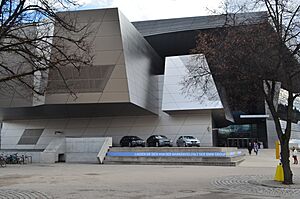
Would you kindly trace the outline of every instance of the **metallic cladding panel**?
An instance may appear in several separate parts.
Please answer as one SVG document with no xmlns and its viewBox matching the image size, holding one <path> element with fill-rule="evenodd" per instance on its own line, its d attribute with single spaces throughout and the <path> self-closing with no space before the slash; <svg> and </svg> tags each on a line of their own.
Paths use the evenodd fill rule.
<svg viewBox="0 0 300 199">
<path fill-rule="evenodd" d="M 79 27 L 88 24 L 93 30 L 88 39 L 91 43 L 93 53 L 94 51 L 93 69 L 89 68 L 81 67 L 81 73 L 78 75 L 74 69 L 66 68 L 62 70 L 68 82 L 71 83 L 71 89 L 76 93 L 76 97 L 72 96 L 69 91 L 61 87 L 62 81 L 59 80 L 58 75 L 55 71 L 51 70 L 48 77 L 48 92 L 46 92 L 45 98 L 40 101 L 35 103 L 36 106 L 28 105 L 18 108 L 8 109 L 3 107 L 0 111 L 1 119 L 44 118 L 57 118 L 74 117 L 118 115 L 134 115 L 154 113 L 158 113 L 159 108 L 158 83 L 158 77 L 154 75 L 156 67 L 161 67 L 162 63 L 161 59 L 146 41 L 128 20 L 121 14 L 122 20 L 119 20 L 119 14 L 117 9 L 104 9 L 102 10 L 79 11 L 64 13 L 60 13 L 68 18 L 77 20 Z M 60 34 L 67 35 L 71 34 L 62 31 Z M 69 35 L 73 37 L 77 35 Z M 56 26 L 56 31 L 59 31 Z"/>
<path fill-rule="evenodd" d="M 147 36 L 163 34 L 167 33 L 193 30 L 208 29 L 213 28 L 224 27 L 226 20 L 230 20 L 224 15 L 213 15 L 211 16 L 201 16 L 197 17 L 177 18 L 173 19 L 153 20 L 147 21 L 133 22 L 133 24 L 136 28 L 143 36 Z M 235 23 L 250 24 L 261 22 L 266 20 L 267 16 L 266 12 L 253 12 L 249 13 L 243 13 L 235 15 L 236 19 Z"/>
<path fill-rule="evenodd" d="M 32 106 L 33 100 L 33 95 L 31 90 L 23 83 L 14 79 L 9 81 L 1 82 L 0 91 L 0 107 L 13 107 Z M 13 51 L 5 50 L 0 52 L 0 64 L 4 66 L 8 66 L 9 70 L 13 71 L 16 75 L 32 71 L 33 70 L 32 65 L 30 62 L 31 61 L 26 54 L 21 55 Z M 37 34 L 37 30 L 35 26 L 31 26 L 27 27 L 19 28 L 9 33 L 10 38 L 5 38 L 5 37 L 1 39 L 1 45 L 7 46 L 11 44 L 12 46 L 17 43 L 23 48 L 27 48 L 33 52 L 34 52 L 33 46 L 25 44 L 19 44 L 22 38 L 26 39 L 27 38 L 35 38 Z M 31 86 L 34 85 L 34 79 L 33 75 L 28 75 L 24 77 L 21 77 L 22 81 Z M 11 72 L 4 70 L 2 66 L 0 69 L 0 75 L 2 78 L 7 77 L 12 77 Z M 11 39 L 13 36 L 17 36 L 20 40 Z"/>
<path fill-rule="evenodd" d="M 150 45 L 143 37 L 128 20 L 123 14 L 119 12 L 121 29 L 122 41 L 123 43 L 126 71 L 128 79 L 128 87 L 129 91 L 130 101 L 131 102 L 154 113 L 158 113 L 159 109 L 159 97 L 158 78 L 155 74 L 156 70 L 163 66 L 163 62 L 159 56 Z"/>
<path fill-rule="evenodd" d="M 111 75 L 115 65 L 94 65 L 91 67 L 84 67 L 80 70 L 80 74 L 77 69 L 73 67 L 66 67 L 60 70 L 67 76 L 67 82 L 68 86 L 73 90 L 79 93 L 92 92 L 103 92 L 104 89 Z M 48 84 L 48 88 L 47 93 L 67 93 L 70 91 L 66 87 L 64 82 L 60 76 L 57 71 L 53 71 L 51 78 Z"/>
<path fill-rule="evenodd" d="M 206 61 L 204 56 L 199 54 L 195 55 L 190 55 L 170 57 L 166 58 L 163 92 L 162 109 L 164 111 L 186 110 L 221 109 L 223 108 L 222 104 L 213 79 L 211 75 L 209 74 L 201 77 L 196 80 L 191 80 L 190 77 L 195 75 L 200 70 L 197 68 L 201 68 L 206 69 L 202 72 L 209 72 L 209 68 Z M 190 81 L 196 81 L 191 83 Z M 201 67 L 198 65 L 201 64 Z"/>
<path fill-rule="evenodd" d="M 57 71 L 51 70 L 49 76 L 49 81 L 45 102 L 45 104 L 61 104 L 106 103 L 112 103 L 129 102 L 128 86 L 124 60 L 123 47 L 121 36 L 118 10 L 115 8 L 111 9 L 105 9 L 80 11 L 61 13 L 66 18 L 75 18 L 79 27 L 83 26 L 87 26 L 87 31 L 90 31 L 87 39 L 90 43 L 93 59 L 93 66 L 81 66 L 79 71 L 72 66 L 61 69 L 66 78 L 68 85 L 77 96 L 75 97 L 70 94 L 70 90 L 64 86 L 64 82 Z M 66 34 L 64 31 L 59 34 Z"/>
</svg>

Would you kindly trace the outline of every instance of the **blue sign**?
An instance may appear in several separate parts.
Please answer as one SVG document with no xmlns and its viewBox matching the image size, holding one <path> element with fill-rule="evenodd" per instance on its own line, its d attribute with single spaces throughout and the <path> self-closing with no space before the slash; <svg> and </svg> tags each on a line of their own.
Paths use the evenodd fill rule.
<svg viewBox="0 0 300 199">
<path fill-rule="evenodd" d="M 240 151 L 235 151 L 233 152 L 229 152 L 229 157 L 238 156 L 242 155 L 242 152 Z"/>
<path fill-rule="evenodd" d="M 224 152 L 109 152 L 108 151 L 107 156 L 120 157 L 226 157 L 230 156 L 229 157 L 235 156 L 241 154 L 241 151 L 240 153 L 236 152 L 232 152 L 228 153 Z"/>
</svg>

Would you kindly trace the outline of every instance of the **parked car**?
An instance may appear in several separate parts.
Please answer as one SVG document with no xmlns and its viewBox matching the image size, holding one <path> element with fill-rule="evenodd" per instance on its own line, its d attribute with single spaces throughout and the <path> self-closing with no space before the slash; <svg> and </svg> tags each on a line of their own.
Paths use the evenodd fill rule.
<svg viewBox="0 0 300 199">
<path fill-rule="evenodd" d="M 176 141 L 178 147 L 184 147 L 195 146 L 200 147 L 200 141 L 196 138 L 193 136 L 181 136 L 177 139 L 177 143 Z"/>
<path fill-rule="evenodd" d="M 124 136 L 120 141 L 120 145 L 123 147 L 134 147 L 138 146 L 145 147 L 145 141 L 137 136 Z"/>
<path fill-rule="evenodd" d="M 150 136 L 147 140 L 147 146 L 156 146 L 154 147 L 167 146 L 172 147 L 173 145 L 173 144 L 172 140 L 167 138 L 166 136 L 162 135 L 154 135 Z"/>
</svg>

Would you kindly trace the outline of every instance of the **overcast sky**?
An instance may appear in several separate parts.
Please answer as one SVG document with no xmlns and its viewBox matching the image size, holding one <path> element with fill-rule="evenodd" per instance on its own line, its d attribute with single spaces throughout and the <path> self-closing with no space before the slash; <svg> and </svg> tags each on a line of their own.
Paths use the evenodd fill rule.
<svg viewBox="0 0 300 199">
<path fill-rule="evenodd" d="M 83 5 L 80 9 L 95 9 L 111 7 L 118 7 L 125 16 L 131 21 L 148 20 L 153 19 L 157 19 L 174 18 L 181 17 L 198 16 L 211 14 L 210 10 L 216 9 L 219 7 L 221 0 L 77 0 Z"/>
</svg>

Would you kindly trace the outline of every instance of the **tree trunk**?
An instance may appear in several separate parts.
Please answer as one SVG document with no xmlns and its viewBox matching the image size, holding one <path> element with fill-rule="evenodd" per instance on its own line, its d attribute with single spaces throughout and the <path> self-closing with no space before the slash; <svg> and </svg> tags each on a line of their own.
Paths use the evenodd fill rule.
<svg viewBox="0 0 300 199">
<path fill-rule="evenodd" d="M 288 100 L 287 121 L 285 130 L 284 132 L 281 126 L 279 115 L 276 109 L 273 101 L 274 97 L 274 90 L 273 89 L 275 85 L 273 81 L 272 83 L 274 84 L 268 86 L 268 81 L 267 83 L 266 81 L 268 90 L 263 90 L 265 95 L 266 101 L 273 117 L 273 118 L 275 125 L 278 138 L 280 142 L 281 148 L 281 161 L 283 168 L 284 175 L 284 179 L 283 184 L 293 184 L 293 174 L 290 167 L 290 162 L 289 158 L 290 156 L 289 146 L 289 142 L 291 134 L 291 125 L 292 121 L 293 105 L 293 100 L 294 100 L 292 92 L 289 92 Z M 272 93 L 272 95 L 269 94 Z"/>
<path fill-rule="evenodd" d="M 293 174 L 290 167 L 289 152 L 289 140 L 287 139 L 282 139 L 281 143 L 281 162 L 283 167 L 284 175 L 284 180 L 283 184 L 293 184 Z"/>
</svg>

